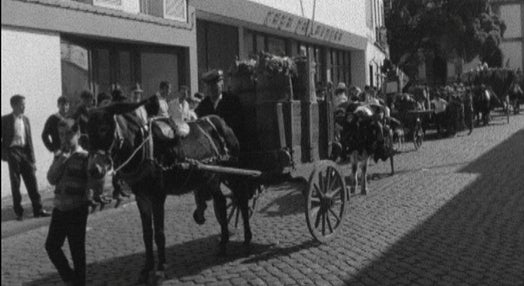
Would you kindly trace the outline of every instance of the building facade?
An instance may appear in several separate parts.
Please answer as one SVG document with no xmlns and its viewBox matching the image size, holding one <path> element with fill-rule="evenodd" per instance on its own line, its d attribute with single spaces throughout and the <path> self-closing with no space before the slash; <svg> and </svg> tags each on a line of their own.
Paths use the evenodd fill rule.
<svg viewBox="0 0 524 286">
<path fill-rule="evenodd" d="M 45 120 L 56 111 L 56 99 L 61 95 L 67 95 L 75 105 L 82 90 L 89 89 L 95 93 L 108 92 L 117 85 L 127 93 L 135 83 L 140 82 L 146 96 L 155 93 L 160 81 L 168 80 L 176 91 L 181 85 L 188 85 L 193 93 L 199 89 L 199 75 L 211 68 L 228 69 L 235 58 L 244 59 L 262 50 L 281 55 L 296 56 L 302 49 L 312 54 L 316 64 L 316 80 L 319 84 L 344 82 L 348 85 L 367 86 L 380 86 L 383 80 L 379 69 L 387 55 L 384 25 L 383 0 L 312 0 L 290 1 L 263 0 L 47 0 L 2 0 L 2 115 L 10 112 L 9 98 L 15 94 L 24 94 L 27 99 L 26 113 L 32 123 L 39 185 L 42 190 L 48 186 L 45 175 L 53 157 L 44 147 L 40 137 Z M 7 165 L 2 162 L 2 197 L 10 194 Z"/>
<path fill-rule="evenodd" d="M 507 27 L 503 40 L 500 46 L 504 57 L 503 64 L 511 68 L 523 70 L 524 64 L 524 1 L 518 0 L 493 0 L 492 9 L 502 20 L 504 20 Z"/>
</svg>

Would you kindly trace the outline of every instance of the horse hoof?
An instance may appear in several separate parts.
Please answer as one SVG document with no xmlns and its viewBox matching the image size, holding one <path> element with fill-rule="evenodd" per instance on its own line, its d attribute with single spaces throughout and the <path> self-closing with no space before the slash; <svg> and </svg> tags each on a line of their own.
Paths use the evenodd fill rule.
<svg viewBox="0 0 524 286">
<path fill-rule="evenodd" d="M 356 189 L 355 187 L 350 187 L 350 193 L 353 194 L 355 193 Z"/>
<path fill-rule="evenodd" d="M 245 234 L 244 240 L 243 244 L 247 246 L 250 245 L 252 239 L 252 235 L 249 233 L 250 234 Z"/>
<path fill-rule="evenodd" d="M 205 219 L 204 215 L 200 212 L 199 213 L 196 209 L 193 214 L 193 217 L 196 223 L 200 225 L 203 225 L 205 223 Z"/>
<path fill-rule="evenodd" d="M 365 189 L 361 189 L 361 195 L 367 195 L 368 190 L 366 187 Z"/>
</svg>

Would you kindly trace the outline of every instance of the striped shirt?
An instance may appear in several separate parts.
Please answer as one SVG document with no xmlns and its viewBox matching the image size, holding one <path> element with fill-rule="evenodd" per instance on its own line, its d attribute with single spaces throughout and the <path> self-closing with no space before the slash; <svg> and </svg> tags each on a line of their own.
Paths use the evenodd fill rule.
<svg viewBox="0 0 524 286">
<path fill-rule="evenodd" d="M 66 211 L 81 207 L 88 203 L 88 190 L 87 185 L 88 181 L 87 170 L 87 165 L 88 153 L 84 150 L 80 148 L 68 157 L 62 155 L 56 156 L 48 172 L 47 176 L 51 185 L 56 185 L 54 202 L 56 208 L 62 211 Z"/>
</svg>

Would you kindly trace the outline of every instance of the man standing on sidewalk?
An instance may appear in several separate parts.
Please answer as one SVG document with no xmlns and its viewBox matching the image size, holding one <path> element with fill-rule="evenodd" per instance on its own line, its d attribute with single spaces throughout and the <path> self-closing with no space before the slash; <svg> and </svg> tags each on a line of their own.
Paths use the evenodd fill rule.
<svg viewBox="0 0 524 286">
<path fill-rule="evenodd" d="M 10 102 L 13 112 L 2 117 L 1 122 L 2 127 L 1 134 L 1 143 L 2 161 L 8 162 L 14 210 L 18 220 L 23 220 L 23 214 L 24 210 L 21 204 L 22 199 L 20 190 L 21 176 L 23 179 L 28 193 L 32 203 L 34 217 L 46 217 L 50 215 L 42 209 L 42 204 L 40 195 L 38 191 L 37 183 L 35 173 L 36 167 L 29 120 L 24 114 L 25 108 L 25 97 L 21 95 L 15 95 L 11 97 Z"/>
<path fill-rule="evenodd" d="M 55 153 L 60 150 L 61 145 L 59 136 L 58 131 L 58 122 L 65 119 L 69 111 L 70 104 L 68 99 L 64 96 L 60 96 L 57 101 L 58 108 L 58 112 L 50 116 L 47 120 L 44 127 L 42 134 L 42 139 L 45 146 L 50 152 Z"/>
</svg>

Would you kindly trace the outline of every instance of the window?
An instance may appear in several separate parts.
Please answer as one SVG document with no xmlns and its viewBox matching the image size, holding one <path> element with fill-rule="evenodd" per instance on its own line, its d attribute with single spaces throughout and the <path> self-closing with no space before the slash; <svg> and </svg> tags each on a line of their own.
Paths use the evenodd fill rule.
<svg viewBox="0 0 524 286">
<path fill-rule="evenodd" d="M 148 46 L 127 44 L 123 43 L 95 41 L 72 37 L 67 40 L 64 36 L 61 43 L 62 79 L 63 93 L 71 99 L 73 106 L 70 110 L 75 110 L 75 106 L 79 100 L 80 93 L 84 90 L 91 90 L 96 95 L 101 92 L 110 93 L 117 85 L 127 96 L 136 82 L 140 83 L 147 96 L 157 92 L 160 81 L 167 80 L 172 84 L 173 90 L 178 90 L 180 84 L 187 84 L 186 72 L 180 72 L 188 69 L 183 58 L 188 53 L 177 47 Z"/>
<path fill-rule="evenodd" d="M 75 110 L 77 105 L 80 101 L 80 94 L 83 90 L 90 89 L 90 58 L 91 56 L 89 50 L 84 46 L 75 44 L 65 40 L 61 40 L 61 64 L 62 90 L 63 94 L 69 98 L 72 106 L 71 110 Z"/>
<path fill-rule="evenodd" d="M 239 54 L 239 47 L 238 28 L 233 26 L 220 24 L 218 23 L 200 20 L 197 20 L 197 43 L 198 69 L 200 77 L 204 73 L 212 69 L 221 69 L 226 72 L 231 66 Z M 204 84 L 200 81 L 201 87 Z"/>
<path fill-rule="evenodd" d="M 330 70 L 331 76 L 331 80 L 336 86 L 339 82 L 343 82 L 347 84 L 351 84 L 351 73 L 350 52 L 345 51 L 336 49 L 330 49 L 329 56 L 330 61 L 329 64 L 331 66 Z"/>
</svg>

